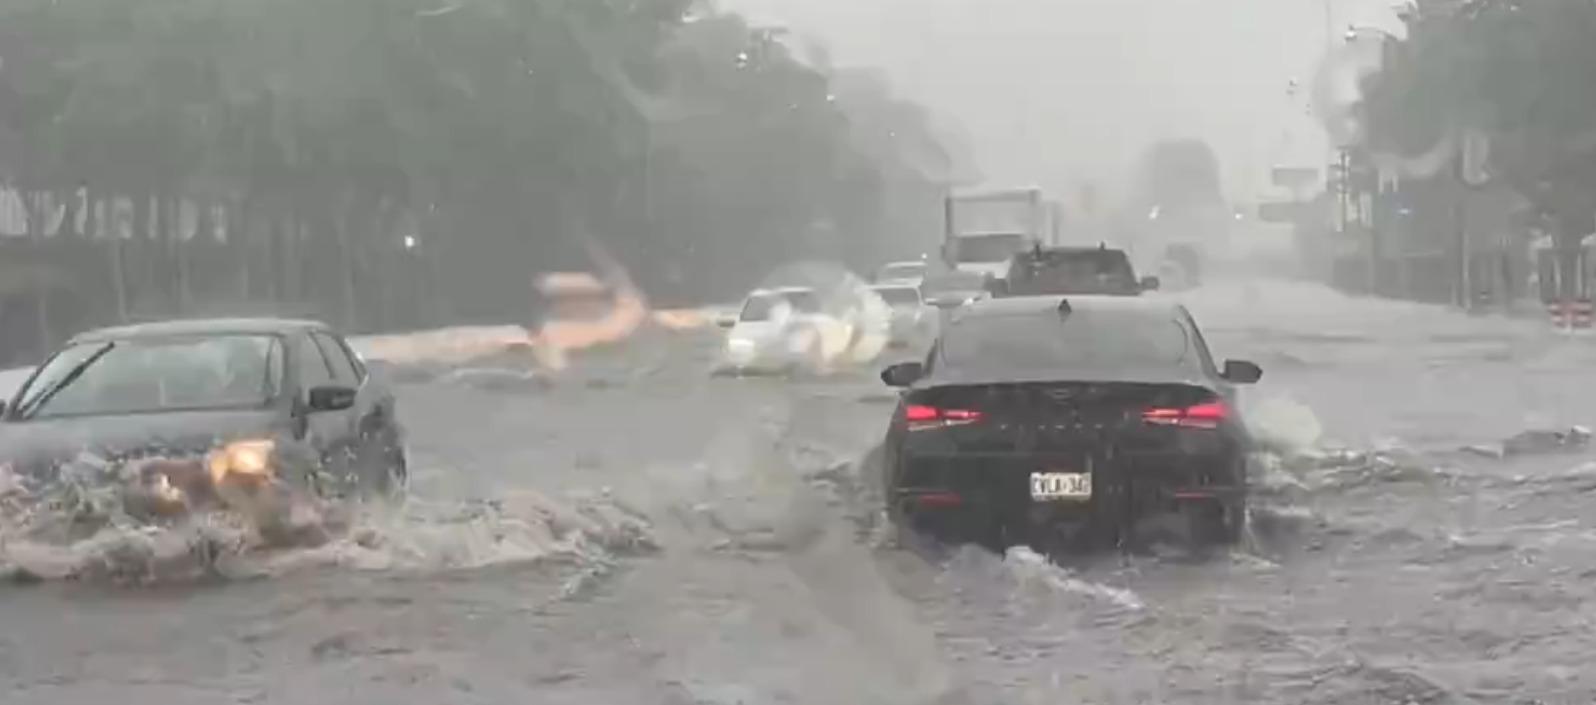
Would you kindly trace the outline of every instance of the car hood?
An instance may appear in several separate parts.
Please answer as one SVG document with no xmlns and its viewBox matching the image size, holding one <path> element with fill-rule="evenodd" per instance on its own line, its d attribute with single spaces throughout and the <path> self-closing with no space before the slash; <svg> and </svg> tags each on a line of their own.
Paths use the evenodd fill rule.
<svg viewBox="0 0 1596 705">
<path fill-rule="evenodd" d="M 108 460 L 133 456 L 157 454 L 185 455 L 202 453 L 227 440 L 249 437 L 270 437 L 280 430 L 275 422 L 278 416 L 270 410 L 206 411 L 63 418 L 0 424 L 0 463 L 8 463 L 24 474 L 39 475 L 86 452 Z"/>
</svg>

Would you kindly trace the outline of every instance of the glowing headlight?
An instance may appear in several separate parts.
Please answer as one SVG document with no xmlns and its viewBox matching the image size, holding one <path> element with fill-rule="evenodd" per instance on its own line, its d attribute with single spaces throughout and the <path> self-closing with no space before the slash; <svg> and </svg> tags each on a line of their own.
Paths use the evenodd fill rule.
<svg viewBox="0 0 1596 705">
<path fill-rule="evenodd" d="M 727 347 L 729 351 L 736 352 L 750 352 L 755 349 L 756 344 L 753 340 L 745 338 L 732 338 L 727 340 Z"/>
<path fill-rule="evenodd" d="M 276 444 L 270 440 L 247 440 L 233 442 L 211 452 L 207 458 L 207 466 L 213 482 L 220 483 L 228 476 L 235 474 L 256 478 L 266 478 L 272 474 L 271 458 Z"/>
</svg>

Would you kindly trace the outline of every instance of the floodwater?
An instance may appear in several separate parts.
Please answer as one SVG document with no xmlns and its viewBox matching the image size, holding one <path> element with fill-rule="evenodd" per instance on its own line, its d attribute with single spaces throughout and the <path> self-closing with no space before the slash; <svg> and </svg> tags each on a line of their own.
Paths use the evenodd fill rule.
<svg viewBox="0 0 1596 705">
<path fill-rule="evenodd" d="M 882 540 L 868 459 L 894 399 L 868 369 L 819 380 L 711 379 L 716 333 L 646 333 L 624 348 L 577 361 L 568 376 L 534 384 L 512 371 L 481 369 L 409 377 L 400 391 L 411 434 L 415 499 L 403 509 L 360 516 L 347 537 L 318 547 L 256 552 L 226 542 L 226 528 L 123 534 L 54 553 L 10 540 L 1 556 L 47 579 L 0 588 L 0 701 L 7 703 L 605 703 L 1584 703 L 1596 701 L 1595 637 L 1596 461 L 1581 444 L 1503 442 L 1527 430 L 1563 431 L 1596 417 L 1596 346 L 1528 321 L 1475 317 L 1420 305 L 1346 298 L 1310 284 L 1223 284 L 1183 295 L 1219 356 L 1256 360 L 1267 372 L 1243 406 L 1269 451 L 1260 458 L 1249 545 L 1217 558 L 1092 556 L 1060 568 L 1028 552 L 904 551 Z M 194 537 L 205 537 L 202 570 L 183 570 Z"/>
</svg>

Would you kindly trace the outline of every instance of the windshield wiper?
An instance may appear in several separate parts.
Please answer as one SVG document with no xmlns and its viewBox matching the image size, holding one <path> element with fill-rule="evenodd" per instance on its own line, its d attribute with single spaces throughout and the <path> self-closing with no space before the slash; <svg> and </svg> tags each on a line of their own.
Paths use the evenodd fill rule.
<svg viewBox="0 0 1596 705">
<path fill-rule="evenodd" d="M 23 404 L 16 412 L 18 420 L 29 420 L 47 403 L 58 393 L 81 377 L 86 371 L 90 367 L 102 358 L 116 346 L 116 342 L 108 342 L 72 368 L 54 384 L 37 396 Z"/>
</svg>

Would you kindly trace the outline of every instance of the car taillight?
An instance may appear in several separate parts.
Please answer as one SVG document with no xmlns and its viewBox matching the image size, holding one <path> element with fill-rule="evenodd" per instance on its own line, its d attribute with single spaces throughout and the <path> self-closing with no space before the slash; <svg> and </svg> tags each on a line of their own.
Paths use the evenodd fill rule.
<svg viewBox="0 0 1596 705">
<path fill-rule="evenodd" d="M 1156 407 L 1145 410 L 1142 415 L 1145 422 L 1157 425 L 1212 429 L 1218 427 L 1229 415 L 1228 407 L 1222 402 L 1214 401 L 1186 407 Z"/>
<path fill-rule="evenodd" d="M 942 408 L 926 405 L 908 405 L 905 410 L 905 418 L 910 430 L 921 430 L 969 424 L 982 420 L 982 412 L 965 409 Z"/>
</svg>

